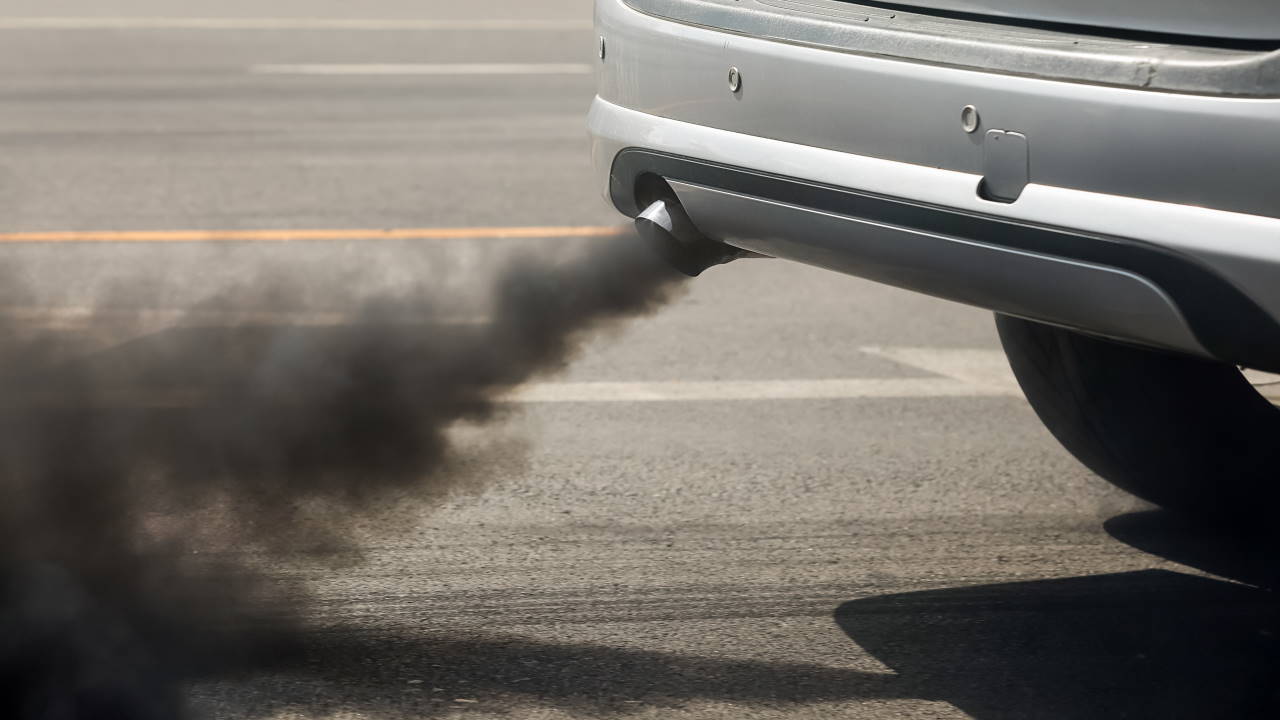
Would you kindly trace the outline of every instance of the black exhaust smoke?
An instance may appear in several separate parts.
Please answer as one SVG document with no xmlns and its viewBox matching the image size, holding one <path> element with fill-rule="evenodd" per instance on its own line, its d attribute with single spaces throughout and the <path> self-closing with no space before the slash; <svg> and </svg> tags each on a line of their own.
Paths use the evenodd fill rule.
<svg viewBox="0 0 1280 720">
<path fill-rule="evenodd" d="M 254 571 L 261 558 L 305 548 L 359 550 L 353 526 L 362 518 L 409 505 L 426 512 L 443 497 L 484 484 L 483 466 L 459 457 L 448 431 L 459 422 L 482 423 L 501 416 L 503 394 L 518 384 L 562 369 L 588 334 L 658 307 L 680 288 L 679 277 L 630 237 L 617 237 L 568 256 L 524 255 L 510 260 L 494 282 L 481 320 L 437 322 L 446 299 L 426 279 L 419 290 L 363 300 L 353 320 L 284 326 L 253 321 L 201 323 L 202 310 L 247 297 L 259 304 L 307 308 L 308 298 L 289 290 L 290 278 L 268 277 L 191 310 L 191 322 L 87 356 L 68 353 L 58 337 L 14 322 L 0 323 L 0 716 L 23 720 L 167 719 L 183 716 L 182 683 L 205 674 L 243 669 L 291 649 L 305 620 L 305 587 Z M 91 323 L 100 336 L 122 321 L 105 312 Z M 12 297 L 16 271 L 3 281 Z M 196 552 L 211 545 L 227 552 Z"/>
</svg>

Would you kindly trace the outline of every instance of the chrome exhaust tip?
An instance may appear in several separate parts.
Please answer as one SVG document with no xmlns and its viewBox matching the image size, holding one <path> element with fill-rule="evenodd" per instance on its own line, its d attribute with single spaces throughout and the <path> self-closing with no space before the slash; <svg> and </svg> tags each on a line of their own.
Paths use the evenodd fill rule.
<svg viewBox="0 0 1280 720">
<path fill-rule="evenodd" d="M 756 254 L 744 251 L 706 237 L 700 233 L 679 202 L 673 199 L 659 199 L 648 205 L 634 220 L 638 234 L 653 251 L 675 269 L 689 277 L 696 277 L 709 267 L 729 262 L 735 259 Z"/>
</svg>

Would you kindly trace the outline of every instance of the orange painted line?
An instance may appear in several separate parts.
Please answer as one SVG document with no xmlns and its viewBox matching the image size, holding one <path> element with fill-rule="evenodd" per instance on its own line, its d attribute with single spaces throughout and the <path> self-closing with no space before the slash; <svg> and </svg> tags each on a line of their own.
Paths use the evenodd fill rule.
<svg viewBox="0 0 1280 720">
<path fill-rule="evenodd" d="M 277 242 L 355 240 L 441 240 L 464 239 L 516 239 L 610 237 L 623 234 L 627 229 L 619 226 L 532 226 L 526 227 L 401 228 L 365 229 L 302 229 L 224 230 L 53 231 L 0 233 L 0 243 L 193 243 L 216 242 Z"/>
</svg>

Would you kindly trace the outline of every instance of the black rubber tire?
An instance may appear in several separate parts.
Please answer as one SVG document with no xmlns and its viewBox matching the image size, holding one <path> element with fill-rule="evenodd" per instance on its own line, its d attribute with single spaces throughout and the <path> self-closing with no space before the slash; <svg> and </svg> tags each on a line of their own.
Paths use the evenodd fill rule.
<svg viewBox="0 0 1280 720">
<path fill-rule="evenodd" d="M 1135 495 L 1169 509 L 1219 521 L 1274 514 L 1280 493 L 1280 410 L 1256 391 L 1237 368 L 1230 365 L 1118 343 L 1043 324 L 997 314 L 997 329 L 1014 373 L 1028 400 L 1047 428 L 1070 453 L 1103 478 Z"/>
</svg>

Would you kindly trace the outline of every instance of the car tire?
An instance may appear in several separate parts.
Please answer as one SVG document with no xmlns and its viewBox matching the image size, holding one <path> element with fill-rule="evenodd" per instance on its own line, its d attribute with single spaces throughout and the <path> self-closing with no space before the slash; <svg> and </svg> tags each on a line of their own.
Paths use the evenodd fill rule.
<svg viewBox="0 0 1280 720">
<path fill-rule="evenodd" d="M 1240 371 L 1232 365 L 1123 344 L 1027 320 L 997 314 L 997 329 L 1014 373 L 1026 397 L 1047 428 L 1066 449 L 1098 475 L 1133 494 L 1172 510 L 1217 520 L 1257 517 L 1275 510 L 1280 469 L 1280 410 L 1257 392 Z"/>
</svg>

